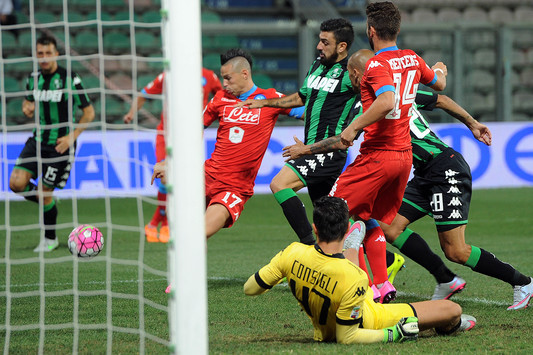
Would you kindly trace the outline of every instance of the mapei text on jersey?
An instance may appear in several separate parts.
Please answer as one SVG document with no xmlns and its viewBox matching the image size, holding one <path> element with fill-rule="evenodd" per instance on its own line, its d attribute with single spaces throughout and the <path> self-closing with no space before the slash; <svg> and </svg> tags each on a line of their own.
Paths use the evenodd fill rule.
<svg viewBox="0 0 533 355">
<path fill-rule="evenodd" d="M 339 80 L 337 79 L 330 78 L 312 75 L 309 75 L 307 82 L 307 87 L 312 89 L 321 90 L 319 89 L 332 93 L 335 89 L 339 82 Z"/>
<path fill-rule="evenodd" d="M 47 102 L 60 102 L 62 97 L 63 91 L 64 90 L 34 90 L 34 97 L 36 101 Z"/>
</svg>

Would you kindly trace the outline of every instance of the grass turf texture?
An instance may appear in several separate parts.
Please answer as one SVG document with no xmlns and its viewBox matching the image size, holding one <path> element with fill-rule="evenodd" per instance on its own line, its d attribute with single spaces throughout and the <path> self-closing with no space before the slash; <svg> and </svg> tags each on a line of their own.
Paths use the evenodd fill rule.
<svg viewBox="0 0 533 355">
<path fill-rule="evenodd" d="M 312 341 L 312 325 L 285 285 L 278 285 L 266 294 L 258 297 L 245 297 L 242 291 L 243 283 L 281 249 L 296 239 L 272 195 L 256 195 L 249 201 L 240 219 L 233 228 L 222 230 L 208 242 L 209 353 L 245 354 L 264 353 L 334 354 L 351 353 L 363 349 L 357 345 L 321 344 Z M 143 286 L 145 300 L 166 306 L 166 279 L 145 271 L 143 285 L 139 284 L 139 267 L 131 263 L 142 254 L 145 265 L 158 270 L 166 270 L 166 245 L 146 242 L 138 227 L 147 221 L 153 211 L 153 205 L 144 202 L 142 214 L 137 211 L 137 201 L 132 199 L 112 199 L 109 204 L 113 226 L 105 223 L 105 200 L 80 200 L 77 207 L 79 223 L 94 223 L 100 226 L 105 238 L 104 252 L 91 261 L 78 263 L 78 289 L 84 291 L 106 290 L 106 286 L 117 296 L 112 298 L 111 313 L 107 314 L 108 297 L 103 294 L 84 293 L 80 296 L 79 319 L 82 324 L 104 324 L 109 320 L 116 327 L 135 328 L 139 327 L 139 303 L 136 299 L 124 298 L 125 294 L 138 295 Z M 466 289 L 452 299 L 462 306 L 464 312 L 476 316 L 479 324 L 470 332 L 448 337 L 423 336 L 417 343 L 364 345 L 364 352 L 405 353 L 528 353 L 531 349 L 530 332 L 533 322 L 530 309 L 513 312 L 505 310 L 512 302 L 512 288 L 506 283 L 472 272 L 469 268 L 446 262 L 449 267 L 468 281 Z M 467 242 L 492 252 L 503 261 L 509 262 L 525 274 L 533 276 L 531 206 L 533 189 L 478 190 L 474 192 L 466 238 Z M 27 202 L 10 202 L 7 214 L 6 203 L 2 202 L 0 209 L 0 293 L 0 323 L 5 329 L 6 309 L 6 249 L 12 262 L 10 273 L 10 291 L 27 297 L 12 298 L 9 316 L 11 326 L 38 324 L 41 298 L 35 292 L 41 288 L 39 262 L 32 250 L 38 242 L 38 229 L 23 230 L 25 226 L 36 221 L 37 207 Z M 55 263 L 46 263 L 44 288 L 46 292 L 72 290 L 74 264 L 66 246 L 67 237 L 73 227 L 72 202 L 64 199 L 59 206 L 60 248 L 44 257 Z M 399 292 L 398 302 L 412 302 L 430 299 L 435 285 L 433 277 L 414 262 L 406 258 L 406 268 L 397 275 L 395 284 Z M 52 295 L 45 298 L 45 324 L 63 324 L 73 322 L 73 295 Z M 72 353 L 73 329 L 46 330 L 44 345 L 45 353 Z M 39 329 L 11 331 L 9 353 L 35 353 L 39 343 Z M 146 332 L 168 340 L 168 319 L 165 312 L 145 304 L 144 309 Z M 98 330 L 79 330 L 80 353 L 104 353 L 109 332 Z M 139 335 L 112 332 L 112 353 L 137 353 L 139 349 Z M 434 251 L 442 256 L 432 220 L 427 217 L 411 225 L 413 229 L 426 239 Z M 166 347 L 147 338 L 145 345 L 146 353 L 168 353 Z M 10 245 L 6 246 L 6 215 L 13 229 Z M 6 331 L 0 330 L 0 347 L 4 348 Z M 301 195 L 311 214 L 311 205 L 306 195 Z M 111 256 L 115 262 L 110 268 L 104 256 Z"/>
</svg>

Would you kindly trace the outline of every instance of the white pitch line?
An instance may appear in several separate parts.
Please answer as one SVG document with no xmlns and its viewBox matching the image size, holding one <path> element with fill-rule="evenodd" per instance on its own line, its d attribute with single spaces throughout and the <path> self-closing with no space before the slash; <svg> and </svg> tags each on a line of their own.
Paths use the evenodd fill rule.
<svg viewBox="0 0 533 355">
<path fill-rule="evenodd" d="M 506 306 L 510 302 L 505 302 L 476 297 L 465 297 L 461 295 L 462 297 L 451 300 L 460 301 L 464 301 L 488 305 Z M 237 281 L 243 283 L 247 280 L 244 279 L 227 277 L 213 276 L 206 279 L 213 281 Z M 424 299 L 429 299 L 430 296 L 412 292 L 397 291 L 397 295 L 402 296 L 414 297 Z M 39 287 L 40 283 L 33 283 L 31 284 L 11 284 L 10 289 L 16 288 Z M 138 283 L 140 280 L 129 279 L 131 280 L 113 280 L 111 284 L 132 283 Z M 74 283 L 46 283 L 45 286 L 72 286 Z M 164 278 L 159 278 L 157 279 L 145 279 L 144 282 L 147 283 L 165 281 L 168 279 Z M 91 281 L 83 284 L 106 285 L 106 281 Z M 277 285 L 283 287 L 288 287 L 288 283 L 284 282 Z M 5 285 L 0 285 L 0 290 L 5 290 Z"/>
<path fill-rule="evenodd" d="M 30 284 L 11 284 L 10 287 L 11 289 L 16 288 L 39 287 L 42 284 L 38 283 L 34 283 Z M 110 284 L 133 283 L 138 283 L 140 280 L 113 280 Z M 72 286 L 73 284 L 72 282 L 66 283 L 50 283 L 46 282 L 44 286 Z M 102 285 L 106 285 L 106 281 L 91 281 L 87 282 L 83 282 L 83 284 Z M 144 282 L 146 283 L 163 281 L 167 280 L 164 278 L 160 278 L 158 279 L 145 279 Z M 5 290 L 7 286 L 3 285 L 0 285 L 0 290 Z"/>
<path fill-rule="evenodd" d="M 451 300 L 457 302 L 464 301 L 483 304 L 490 305 L 496 305 L 501 306 L 510 305 L 510 303 L 508 303 L 500 301 L 490 300 L 482 298 L 474 297 L 467 297 L 461 296 L 460 298 L 456 298 L 452 297 Z M 405 296 L 414 297 L 425 299 L 430 299 L 431 296 L 423 295 L 417 293 L 409 292 L 397 291 L 397 295 L 401 296 Z"/>
</svg>

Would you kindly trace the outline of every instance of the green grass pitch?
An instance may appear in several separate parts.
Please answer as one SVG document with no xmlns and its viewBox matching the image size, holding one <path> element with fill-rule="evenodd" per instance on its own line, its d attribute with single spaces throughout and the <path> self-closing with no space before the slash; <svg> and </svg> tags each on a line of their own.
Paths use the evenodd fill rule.
<svg viewBox="0 0 533 355">
<path fill-rule="evenodd" d="M 166 269 L 166 244 L 145 243 L 139 227 L 148 221 L 154 205 L 132 199 L 94 200 L 62 200 L 59 206 L 60 248 L 46 256 L 43 264 L 32 250 L 38 244 L 37 206 L 28 202 L 2 202 L 0 206 L 0 348 L 12 353 L 35 353 L 39 350 L 40 319 L 49 326 L 45 333 L 44 353 L 72 354 L 74 333 L 73 328 L 57 329 L 60 325 L 68 325 L 73 322 L 73 274 L 76 266 L 66 247 L 67 236 L 76 223 L 94 223 L 100 227 L 105 237 L 104 251 L 90 262 L 78 262 L 79 322 L 85 325 L 113 325 L 111 329 L 83 329 L 79 331 L 79 353 L 106 353 L 108 339 L 112 338 L 110 350 L 115 354 L 139 353 L 140 337 L 134 332 L 120 332 L 121 329 L 137 329 L 143 322 L 145 331 L 153 336 L 168 340 L 167 295 L 163 292 L 167 284 L 163 273 Z M 451 269 L 467 280 L 467 288 L 452 299 L 462 306 L 464 312 L 476 316 L 479 324 L 470 332 L 448 337 L 435 337 L 425 333 L 418 342 L 399 344 L 354 345 L 323 344 L 312 342 L 312 324 L 293 298 L 288 287 L 280 284 L 264 295 L 256 297 L 246 297 L 242 290 L 243 283 L 281 249 L 296 239 L 272 195 L 256 195 L 248 203 L 240 219 L 233 228 L 223 230 L 208 241 L 208 316 L 210 353 L 239 354 L 287 353 L 306 354 L 351 354 L 358 351 L 388 353 L 531 353 L 532 308 L 511 313 L 505 309 L 512 303 L 512 288 L 508 284 L 473 272 L 469 268 L 447 262 Z M 474 190 L 466 237 L 468 243 L 484 248 L 528 275 L 533 275 L 533 233 L 532 214 L 533 188 Z M 432 276 L 414 262 L 406 259 L 406 268 L 397 275 L 395 285 L 399 291 L 398 302 L 426 301 L 432 294 L 435 282 Z M 411 226 L 426 239 L 434 251 L 443 257 L 432 220 L 428 216 Z M 151 354 L 169 353 L 166 347 L 148 338 L 144 341 L 145 352 Z M 143 291 L 144 320 L 139 319 L 140 303 L 136 297 Z M 5 349 L 7 318 L 10 322 L 9 349 Z M 307 195 L 301 195 L 310 216 L 311 208 Z M 6 294 L 8 283 L 11 295 L 9 309 Z M 135 263 L 141 255 L 145 271 Z M 106 222 L 105 210 L 110 210 L 111 220 Z M 38 291 L 46 291 L 47 297 L 41 298 Z M 112 298 L 104 293 L 111 290 Z M 152 268 L 162 273 L 151 273 Z M 12 227 L 8 233 L 6 223 Z"/>
</svg>

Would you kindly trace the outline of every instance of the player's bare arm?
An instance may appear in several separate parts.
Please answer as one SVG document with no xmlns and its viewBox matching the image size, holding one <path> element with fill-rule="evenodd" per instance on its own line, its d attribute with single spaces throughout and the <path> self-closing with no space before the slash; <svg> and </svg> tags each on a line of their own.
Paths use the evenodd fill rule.
<svg viewBox="0 0 533 355">
<path fill-rule="evenodd" d="M 378 96 L 369 108 L 369 109 L 351 123 L 340 135 L 341 141 L 345 146 L 351 146 L 359 131 L 368 126 L 384 118 L 394 107 L 394 92 L 390 91 L 386 91 Z"/>
<path fill-rule="evenodd" d="M 131 107 L 129 111 L 123 118 L 124 123 L 129 123 L 133 120 L 135 113 L 139 111 L 143 106 L 147 99 L 141 96 L 137 96 L 132 102 Z"/>
<path fill-rule="evenodd" d="M 273 107 L 276 108 L 293 108 L 303 106 L 304 104 L 298 93 L 294 93 L 290 95 L 277 98 L 259 100 L 249 99 L 243 102 L 240 102 L 235 105 L 237 107 L 247 106 L 250 108 Z"/>
<path fill-rule="evenodd" d="M 55 149 L 58 153 L 62 154 L 68 150 L 74 143 L 79 136 L 87 127 L 89 123 L 93 121 L 95 116 L 94 106 L 90 105 L 83 108 L 83 114 L 75 128 L 72 132 L 65 136 L 57 138 Z"/>
<path fill-rule="evenodd" d="M 22 110 L 25 116 L 29 118 L 32 118 L 34 113 L 35 107 L 35 102 L 30 101 L 28 100 L 24 100 L 22 106 Z"/>
<path fill-rule="evenodd" d="M 459 105 L 452 99 L 448 96 L 439 94 L 438 99 L 436 105 L 437 108 L 441 108 L 456 119 L 465 124 L 471 131 L 475 138 L 486 145 L 490 146 L 492 141 L 492 134 L 487 126 L 479 122 L 475 119 L 463 108 Z"/>
<path fill-rule="evenodd" d="M 306 145 L 295 136 L 294 135 L 295 144 L 283 148 L 282 156 L 286 158 L 286 161 L 298 158 L 305 155 L 323 153 L 346 149 L 350 146 L 343 144 L 341 140 L 340 135 L 331 137 L 310 145 Z"/>
<path fill-rule="evenodd" d="M 437 77 L 437 81 L 430 87 L 434 89 L 434 90 L 441 91 L 445 89 L 446 85 L 447 68 L 445 64 L 441 62 L 438 62 L 430 68 L 436 73 Z"/>
</svg>

